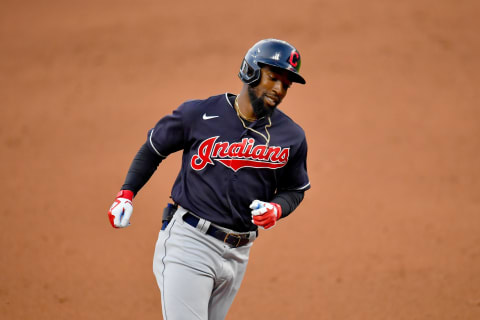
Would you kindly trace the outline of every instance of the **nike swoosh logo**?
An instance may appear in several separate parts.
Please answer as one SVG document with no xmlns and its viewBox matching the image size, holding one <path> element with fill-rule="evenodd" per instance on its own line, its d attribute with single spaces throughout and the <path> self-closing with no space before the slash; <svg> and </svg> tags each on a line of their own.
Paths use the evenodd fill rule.
<svg viewBox="0 0 480 320">
<path fill-rule="evenodd" d="M 207 116 L 205 112 L 203 115 L 203 120 L 207 120 L 219 117 L 220 116 Z"/>
</svg>

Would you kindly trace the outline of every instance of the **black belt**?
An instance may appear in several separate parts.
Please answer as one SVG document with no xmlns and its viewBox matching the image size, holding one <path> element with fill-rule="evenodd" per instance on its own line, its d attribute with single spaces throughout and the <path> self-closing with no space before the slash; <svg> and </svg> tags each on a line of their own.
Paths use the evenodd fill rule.
<svg viewBox="0 0 480 320">
<path fill-rule="evenodd" d="M 206 233 L 207 234 L 223 242 L 228 244 L 233 247 L 238 247 L 243 246 L 250 242 L 250 233 L 245 233 L 241 234 L 237 233 L 229 233 L 222 230 L 218 228 L 211 224 L 208 229 Z M 193 215 L 187 212 L 183 216 L 183 220 L 195 228 L 200 220 L 200 219 Z"/>
</svg>

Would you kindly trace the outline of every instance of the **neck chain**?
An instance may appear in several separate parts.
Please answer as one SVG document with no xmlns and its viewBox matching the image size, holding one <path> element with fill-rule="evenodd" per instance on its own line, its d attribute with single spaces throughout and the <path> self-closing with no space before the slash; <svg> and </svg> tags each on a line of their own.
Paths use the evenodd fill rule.
<svg viewBox="0 0 480 320">
<path fill-rule="evenodd" d="M 238 95 L 235 100 L 235 107 L 237 115 L 239 118 L 242 124 L 245 129 L 250 130 L 256 133 L 264 138 L 266 142 L 267 147 L 269 146 L 270 134 L 267 128 L 271 127 L 272 123 L 271 124 L 271 119 L 272 118 L 268 117 L 268 122 L 269 122 L 265 127 L 265 131 L 267 135 L 267 136 L 256 130 L 245 125 L 245 122 L 242 120 L 244 119 L 251 122 L 255 121 L 256 119 L 251 120 L 243 115 L 240 110 L 238 103 Z"/>
<path fill-rule="evenodd" d="M 235 107 L 238 115 L 242 118 L 250 122 L 253 122 L 257 120 L 256 118 L 249 118 L 247 117 L 242 113 L 238 104 L 238 95 L 235 100 Z"/>
</svg>

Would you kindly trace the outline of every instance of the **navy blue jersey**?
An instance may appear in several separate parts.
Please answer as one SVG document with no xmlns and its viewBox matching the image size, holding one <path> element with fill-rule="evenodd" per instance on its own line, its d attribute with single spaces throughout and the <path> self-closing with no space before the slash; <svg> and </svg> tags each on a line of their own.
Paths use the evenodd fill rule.
<svg viewBox="0 0 480 320">
<path fill-rule="evenodd" d="M 276 192 L 284 190 L 308 190 L 310 186 L 306 167 L 307 145 L 305 134 L 302 128 L 280 110 L 275 110 L 270 119 L 264 118 L 251 123 L 244 121 L 245 125 L 253 130 L 246 129 L 240 120 L 232 103 L 235 96 L 228 93 L 201 100 L 193 100 L 183 103 L 170 115 L 165 116 L 148 133 L 148 147 L 162 158 L 183 149 L 182 166 L 173 186 L 171 196 L 174 201 L 199 216 L 221 226 L 238 231 L 254 230 L 257 228 L 251 221 L 250 203 L 255 199 L 270 202 Z"/>
</svg>

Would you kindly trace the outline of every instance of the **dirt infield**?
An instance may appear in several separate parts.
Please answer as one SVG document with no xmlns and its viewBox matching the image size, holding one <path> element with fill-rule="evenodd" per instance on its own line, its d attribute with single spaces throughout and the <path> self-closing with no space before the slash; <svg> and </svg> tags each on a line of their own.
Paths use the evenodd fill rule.
<svg viewBox="0 0 480 320">
<path fill-rule="evenodd" d="M 224 92 L 240 92 L 241 83 L 236 74 L 245 51 L 259 39 L 273 37 L 287 40 L 300 49 L 307 86 L 294 85 L 280 107 L 305 128 L 309 145 L 308 166 L 312 187 L 298 210 L 271 231 L 262 232 L 254 247 L 246 277 L 227 319 L 420 320 L 480 319 L 480 43 L 478 35 L 480 2 L 474 0 L 454 1 L 307 0 L 258 3 L 252 0 L 233 2 L 216 0 L 163 2 L 147 0 L 22 1 L 4 0 L 0 1 L 0 144 L 2 185 L 0 219 L 0 319 L 161 319 L 160 295 L 151 270 L 153 252 L 163 208 L 179 167 L 180 155 L 175 154 L 162 163 L 153 178 L 138 195 L 130 229 L 115 230 L 108 224 L 107 211 L 123 180 L 131 160 L 155 122 L 186 99 L 201 98 Z"/>
</svg>

